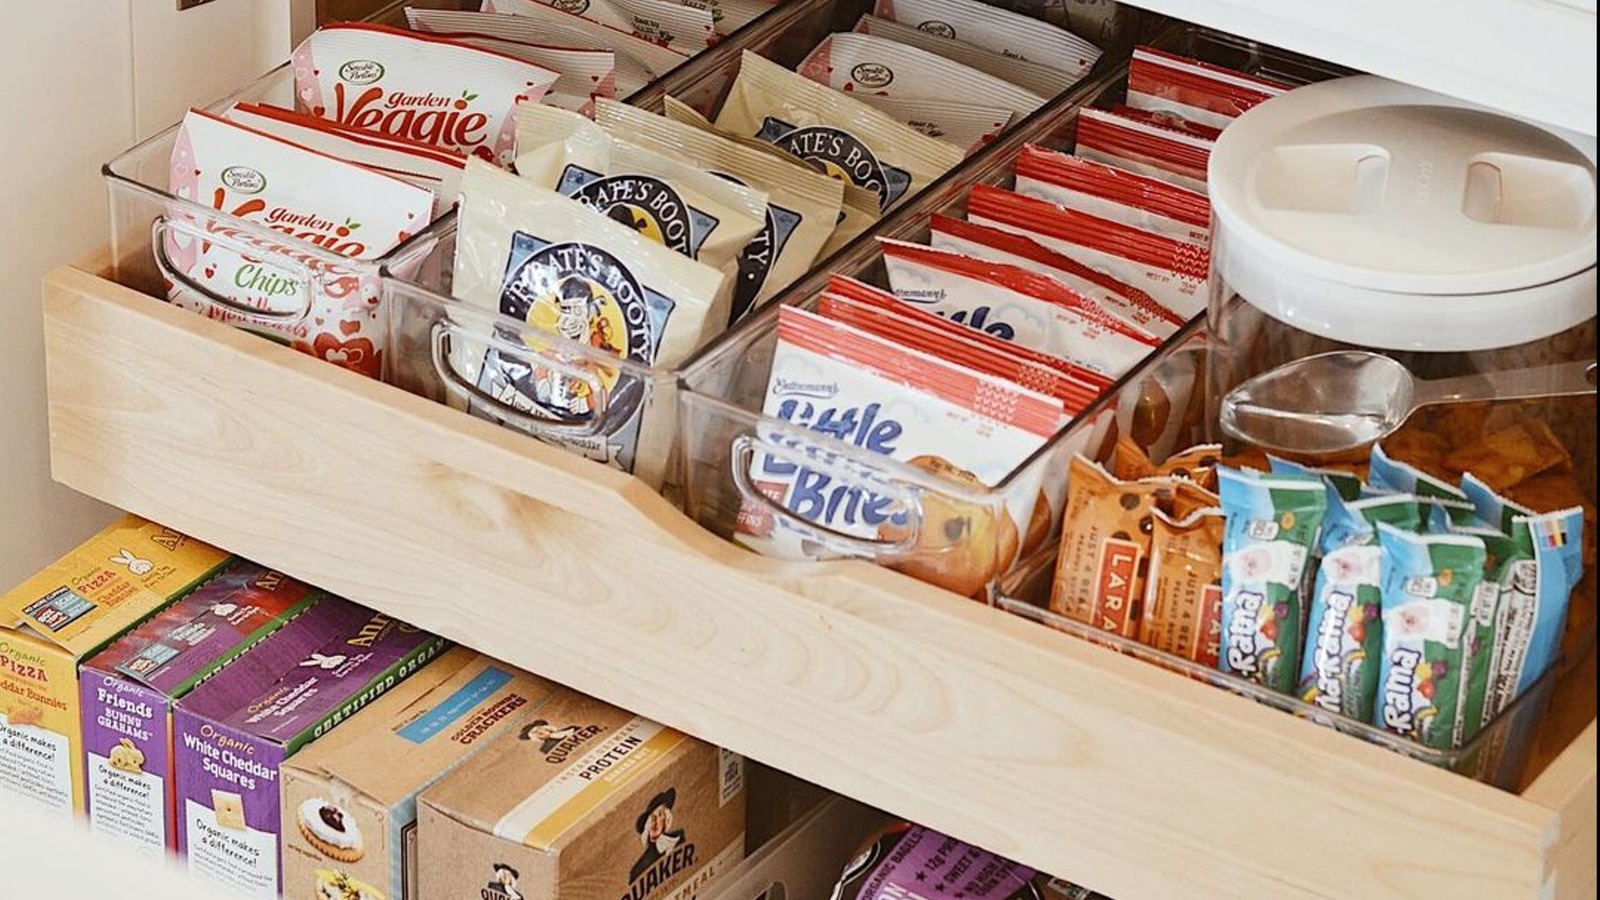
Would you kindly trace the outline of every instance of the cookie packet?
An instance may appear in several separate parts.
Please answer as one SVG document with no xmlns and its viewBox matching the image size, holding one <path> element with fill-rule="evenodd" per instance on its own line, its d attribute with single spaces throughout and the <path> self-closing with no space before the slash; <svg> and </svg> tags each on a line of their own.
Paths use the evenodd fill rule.
<svg viewBox="0 0 1600 900">
<path fill-rule="evenodd" d="M 203 219 L 175 204 L 159 224 L 157 258 L 172 304 L 273 337 L 314 356 L 371 377 L 381 377 L 386 338 L 378 315 L 379 295 L 376 271 L 328 270 L 324 261 L 301 250 L 305 243 L 353 260 L 378 260 L 424 228 L 432 218 L 435 199 L 433 191 L 254 130 L 196 109 L 183 119 L 170 160 L 169 189 L 174 196 L 218 212 Z M 236 219 L 257 227 L 255 234 L 232 228 L 227 222 Z M 262 236 L 261 231 L 285 235 L 282 241 Z"/>
<path fill-rule="evenodd" d="M 809 165 L 876 195 L 878 212 L 885 211 L 960 163 L 964 149 L 938 139 L 930 138 L 855 99 L 789 71 L 750 51 L 742 52 L 740 71 L 715 122 L 717 129 L 767 142 Z"/>
<path fill-rule="evenodd" d="M 1157 507 L 1152 513 L 1148 570 L 1138 641 L 1155 649 L 1213 668 L 1218 665 L 1221 633 L 1222 588 L 1222 547 L 1225 531 L 1225 519 L 1221 509 L 1213 506 L 1188 511 L 1186 515 L 1173 515 Z"/>
<path fill-rule="evenodd" d="M 581 114 L 527 103 L 517 113 L 518 154 L 515 167 L 520 176 L 572 198 L 676 252 L 726 273 L 730 286 L 738 276 L 741 252 L 763 227 L 768 209 L 766 193 L 719 177 L 685 161 L 648 150 L 619 138 Z"/>
<path fill-rule="evenodd" d="M 943 37 L 963 41 L 1000 55 L 1049 67 L 1076 79 L 1088 74 L 1102 52 L 1090 42 L 1070 32 L 1033 18 L 973 0 L 877 0 L 873 15 Z"/>
<path fill-rule="evenodd" d="M 505 167 L 513 159 L 516 106 L 522 102 L 536 103 L 556 81 L 559 73 L 512 57 L 459 44 L 447 39 L 372 24 L 344 23 L 322 27 L 295 48 L 292 61 L 298 107 L 352 128 L 371 131 L 476 156 Z"/>
<path fill-rule="evenodd" d="M 887 96 L 864 92 L 852 92 L 853 97 L 923 134 L 961 147 L 969 154 L 982 148 L 1015 120 L 1016 115 L 1009 110 L 992 106 L 977 106 L 958 101 Z"/>
<path fill-rule="evenodd" d="M 1284 694 L 1293 694 L 1300 668 L 1302 590 L 1305 572 L 1327 508 L 1326 488 L 1320 480 L 1252 473 L 1225 467 L 1218 469 L 1219 494 L 1227 522 L 1223 550 L 1223 644 L 1218 668 Z"/>
<path fill-rule="evenodd" d="M 720 271 L 683 256 L 575 200 L 474 159 L 464 175 L 452 291 L 456 297 L 591 349 L 584 353 L 558 342 L 532 344 L 528 354 L 506 354 L 495 348 L 455 351 L 448 362 L 460 375 L 502 405 L 550 425 L 589 425 L 588 434 L 553 427 L 523 429 L 658 485 L 671 444 L 672 406 L 649 398 L 640 379 L 595 357 L 616 356 L 641 366 L 672 368 L 726 327 L 729 279 Z M 467 402 L 468 411 L 492 419 L 503 418 L 474 398 Z M 528 332 L 517 330 L 508 339 L 528 343 Z"/>
<path fill-rule="evenodd" d="M 546 42 L 613 50 L 616 54 L 617 91 L 619 96 L 627 97 L 687 60 L 687 55 L 656 43 L 636 37 L 629 30 L 609 27 L 534 0 L 483 0 L 482 13 L 494 17 L 492 24 L 480 19 L 473 27 L 492 36 L 534 43 Z"/>
<path fill-rule="evenodd" d="M 1470 678 L 1463 663 L 1474 594 L 1484 579 L 1485 547 L 1480 537 L 1462 534 L 1417 534 L 1382 523 L 1377 527 L 1383 556 L 1382 597 L 1384 639 L 1374 724 L 1433 749 L 1449 749 L 1453 747 L 1462 696 Z"/>
<path fill-rule="evenodd" d="M 1160 343 L 1155 337 L 1116 317 L 1090 299 L 1053 280 L 1031 271 L 906 242 L 880 239 L 889 286 L 897 298 L 973 329 L 1117 379 L 1155 350 Z"/>
<path fill-rule="evenodd" d="M 1023 147 L 1015 166 L 1015 189 L 1018 193 L 1101 218 L 1202 246 L 1210 245 L 1210 208 L 1207 196 L 1158 179 L 1029 144 Z"/>
<path fill-rule="evenodd" d="M 1099 304 L 1114 316 L 1159 339 L 1166 339 L 1184 324 L 1181 318 L 1156 302 L 1149 294 L 1067 256 L 1056 252 L 1025 236 L 935 213 L 929 217 L 929 247 L 1029 270 L 1053 279 Z"/>
<path fill-rule="evenodd" d="M 676 53 L 688 56 L 715 44 L 717 39 L 713 13 L 709 9 L 661 0 L 531 0 L 485 0 L 484 10 L 519 15 L 529 14 L 529 5 L 540 3 L 668 49 Z"/>
<path fill-rule="evenodd" d="M 556 32 L 525 18 L 482 13 L 408 7 L 405 12 L 410 30 L 439 36 L 466 45 L 515 57 L 558 73 L 558 77 L 540 102 L 571 109 L 580 109 L 593 97 L 616 97 L 619 52 L 599 45 L 594 39 L 580 33 Z M 635 80 L 648 82 L 648 73 L 641 68 Z"/>
<path fill-rule="evenodd" d="M 1195 192 L 1205 192 L 1209 158 L 1213 140 L 1163 127 L 1125 115 L 1093 108 L 1085 108 L 1079 115 L 1075 152 L 1078 157 L 1158 179 Z"/>
<path fill-rule="evenodd" d="M 711 132 L 618 102 L 600 99 L 594 107 L 594 121 L 609 133 L 657 154 L 671 157 L 741 186 L 765 192 L 768 199 L 760 231 L 739 251 L 729 322 L 738 321 L 808 271 L 831 234 L 843 203 L 843 183 L 789 161 L 738 143 Z"/>
<path fill-rule="evenodd" d="M 1220 129 L 1244 112 L 1290 89 L 1287 85 L 1140 45 L 1134 50 L 1128 73 L 1127 104 L 1133 108 L 1146 111 L 1172 113 L 1186 120 Z"/>
<path fill-rule="evenodd" d="M 967 217 L 969 221 L 1021 235 L 1143 290 L 1174 315 L 1186 321 L 1204 312 L 1208 295 L 1209 248 L 1149 232 L 988 185 L 976 184 L 969 191 Z"/>
<path fill-rule="evenodd" d="M 1004 495 L 973 495 L 1005 478 L 1047 442 L 1063 421 L 1059 402 L 1050 397 L 789 305 L 778 308 L 778 336 L 762 414 L 784 425 L 764 426 L 745 463 L 735 463 L 737 477 L 749 483 L 734 540 L 764 554 L 799 559 L 866 555 L 907 574 L 965 596 L 986 600 L 991 583 L 1018 557 L 1022 523 L 1028 523 L 1041 486 L 1038 466 L 1017 475 Z M 908 489 L 869 466 L 808 441 L 807 432 L 823 435 L 925 471 L 937 488 Z"/>
<path fill-rule="evenodd" d="M 872 833 L 844 869 L 830 896 L 831 900 L 883 900 L 903 897 L 918 900 L 1107 900 L 1103 896 L 924 827 L 901 821 L 888 824 Z"/>
<path fill-rule="evenodd" d="M 1006 56 L 964 41 L 951 38 L 867 13 L 862 15 L 853 28 L 856 32 L 882 38 L 919 49 L 1003 80 L 1042 97 L 1051 98 L 1067 90 L 1079 81 L 1081 77 L 1043 65 Z"/>
<path fill-rule="evenodd" d="M 1056 614 L 1126 638 L 1139 635 L 1140 615 L 1149 569 L 1151 523 L 1160 495 L 1171 491 L 1171 486 L 1159 481 L 1121 482 L 1109 475 L 1101 466 L 1078 453 L 1068 463 L 1067 498 L 1049 607 Z"/>
<path fill-rule="evenodd" d="M 824 38 L 795 68 L 800 75 L 843 92 L 860 95 L 873 94 L 908 100 L 952 100 L 983 107 L 1006 109 L 1020 117 L 1030 114 L 1048 99 L 1006 81 L 924 50 L 873 35 L 854 32 L 839 32 Z"/>
</svg>

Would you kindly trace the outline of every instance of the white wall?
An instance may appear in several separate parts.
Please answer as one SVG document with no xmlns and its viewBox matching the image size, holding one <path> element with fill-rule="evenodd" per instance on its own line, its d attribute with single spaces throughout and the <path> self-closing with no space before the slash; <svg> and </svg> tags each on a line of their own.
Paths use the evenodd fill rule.
<svg viewBox="0 0 1600 900">
<path fill-rule="evenodd" d="M 40 278 L 51 268 L 78 258 L 106 243 L 107 203 L 98 167 L 121 150 L 177 119 L 186 105 L 208 102 L 286 58 L 293 40 L 310 26 L 312 0 L 219 0 L 179 14 L 174 0 L 49 0 L 6 5 L 7 23 L 0 31 L 0 304 L 0 591 L 13 585 L 107 521 L 115 512 L 49 481 L 39 290 Z"/>
</svg>

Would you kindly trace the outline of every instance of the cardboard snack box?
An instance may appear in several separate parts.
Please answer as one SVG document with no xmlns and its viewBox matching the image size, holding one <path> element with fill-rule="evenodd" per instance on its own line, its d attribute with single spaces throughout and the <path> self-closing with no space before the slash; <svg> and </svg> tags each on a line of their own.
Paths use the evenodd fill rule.
<svg viewBox="0 0 1600 900">
<path fill-rule="evenodd" d="M 506 732 L 521 728 L 557 685 L 464 648 L 454 648 L 324 738 L 309 745 L 281 767 L 283 875 L 283 894 L 291 900 L 346 900 L 399 900 L 416 897 L 416 802 L 418 794 Z"/>
<path fill-rule="evenodd" d="M 194 589 L 229 562 L 230 554 L 129 514 L 0 597 L 0 790 L 28 798 L 66 818 L 85 809 L 82 726 L 78 663 L 168 603 Z"/>
<path fill-rule="evenodd" d="M 324 592 L 255 563 L 241 560 L 113 642 L 81 666 L 80 677 L 88 811 L 91 830 L 159 854 L 165 847 L 176 847 L 176 808 L 173 797 L 172 714 L 175 702 L 324 596 Z"/>
<path fill-rule="evenodd" d="M 689 900 L 743 858 L 745 811 L 743 758 L 568 689 L 561 689 L 539 706 L 527 727 L 502 737 L 421 795 L 418 808 L 419 882 L 422 898 L 475 898 L 479 900 Z"/>
<path fill-rule="evenodd" d="M 286 759 L 410 676 L 445 648 L 442 639 L 340 598 L 326 597 L 179 701 L 174 723 L 178 849 L 191 875 L 228 887 L 240 895 L 272 899 L 279 896 L 280 766 Z"/>
</svg>

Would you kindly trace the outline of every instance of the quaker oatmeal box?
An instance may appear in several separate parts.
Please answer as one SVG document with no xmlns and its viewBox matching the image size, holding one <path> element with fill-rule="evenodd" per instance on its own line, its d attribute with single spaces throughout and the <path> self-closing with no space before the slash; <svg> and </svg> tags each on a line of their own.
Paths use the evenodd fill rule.
<svg viewBox="0 0 1600 900">
<path fill-rule="evenodd" d="M 568 689 L 560 689 L 529 711 L 534 717 L 514 733 L 506 734 L 421 795 L 419 802 L 420 887 L 423 897 L 504 900 L 544 897 L 572 900 L 690 900 L 743 858 L 745 810 L 743 758 Z"/>
<path fill-rule="evenodd" d="M 129 514 L 0 597 L 0 766 L 0 790 L 31 800 L 63 818 L 84 810 L 84 758 L 78 663 L 174 599 L 183 596 L 227 564 L 231 557 L 225 552 Z"/>
<path fill-rule="evenodd" d="M 176 810 L 173 803 L 172 711 L 176 701 L 323 597 L 323 592 L 254 563 L 241 560 L 122 637 L 89 660 L 80 668 L 88 810 L 91 829 L 155 853 L 176 843 Z"/>
<path fill-rule="evenodd" d="M 442 639 L 345 600 L 329 596 L 178 702 L 174 731 L 178 844 L 190 874 L 245 896 L 274 900 L 279 896 L 280 766 L 307 744 L 328 732 L 431 661 L 446 645 Z"/>
<path fill-rule="evenodd" d="M 499 734 L 519 729 L 536 716 L 535 710 L 557 687 L 549 682 L 463 648 L 454 648 L 334 731 L 290 759 L 281 769 L 283 876 L 283 894 L 292 900 L 397 900 L 417 898 L 416 798 L 421 792 L 493 742 Z"/>
</svg>

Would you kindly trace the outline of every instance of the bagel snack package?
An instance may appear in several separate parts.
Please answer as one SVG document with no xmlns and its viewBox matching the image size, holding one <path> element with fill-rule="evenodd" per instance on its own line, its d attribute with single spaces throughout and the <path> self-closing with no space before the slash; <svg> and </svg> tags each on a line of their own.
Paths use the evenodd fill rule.
<svg viewBox="0 0 1600 900">
<path fill-rule="evenodd" d="M 1151 177 L 1029 144 L 1024 146 L 1016 162 L 1016 191 L 1063 207 L 1191 243 L 1207 245 L 1210 239 L 1210 205 L 1206 195 Z"/>
<path fill-rule="evenodd" d="M 1290 89 L 1286 85 L 1180 56 L 1146 46 L 1135 47 L 1129 67 L 1127 101 L 1129 106 L 1144 111 L 1170 113 L 1188 121 L 1221 129 L 1244 112 Z"/>
<path fill-rule="evenodd" d="M 1223 555 L 1222 645 L 1218 669 L 1284 694 L 1293 694 L 1299 673 L 1304 575 L 1317 541 L 1327 505 L 1326 489 L 1320 480 L 1261 474 L 1223 467 L 1218 470 L 1219 494 L 1226 521 Z"/>
<path fill-rule="evenodd" d="M 687 162 L 639 147 L 614 136 L 586 117 L 570 111 L 529 104 L 519 109 L 517 170 L 520 176 L 570 197 L 640 234 L 685 256 L 726 273 L 731 285 L 738 274 L 740 254 L 763 227 L 767 211 L 767 194 L 719 177 Z"/>
<path fill-rule="evenodd" d="M 950 100 L 903 98 L 855 91 L 853 96 L 870 106 L 913 128 L 920 133 L 962 147 L 970 154 L 980 149 L 1011 124 L 1017 116 L 1009 110 L 991 106 L 978 106 Z"/>
<path fill-rule="evenodd" d="M 884 239 L 881 243 L 891 291 L 903 301 L 988 334 L 1116 379 L 1148 356 L 1160 344 L 1155 337 L 1114 316 L 1090 299 L 1055 281 L 1031 271 L 904 242 Z"/>
<path fill-rule="evenodd" d="M 831 900 L 1107 900 L 1101 895 L 926 828 L 901 821 L 890 824 L 872 833 L 846 866 L 832 892 Z"/>
<path fill-rule="evenodd" d="M 909 100 L 957 100 L 977 106 L 1006 109 L 1020 117 L 1028 115 L 1049 99 L 1006 81 L 924 50 L 872 35 L 854 32 L 839 32 L 824 38 L 795 68 L 800 75 L 843 92 L 855 95 L 870 94 Z"/>
<path fill-rule="evenodd" d="M 901 23 L 938 36 L 963 41 L 1001 55 L 1050 67 L 1076 78 L 1086 75 L 1102 53 L 1090 42 L 1068 31 L 1045 22 L 974 0 L 878 0 L 873 12 L 878 17 Z"/>
<path fill-rule="evenodd" d="M 1205 192 L 1209 158 L 1214 139 L 1165 127 L 1143 118 L 1112 111 L 1086 107 L 1079 116 L 1075 152 L 1078 157 L 1162 180 L 1195 192 Z"/>
<path fill-rule="evenodd" d="M 1042 485 L 1038 466 L 1015 477 L 1004 493 L 989 491 L 1041 447 L 1063 422 L 1060 400 L 786 304 L 778 309 L 778 335 L 762 414 L 785 424 L 762 427 L 746 463 L 735 463 L 748 491 L 734 540 L 760 552 L 792 559 L 868 555 L 907 574 L 966 596 L 985 600 L 993 581 L 1018 558 L 1022 525 L 1029 522 Z M 910 495 L 871 464 L 875 453 L 927 472 L 926 485 Z M 827 436 L 862 452 L 854 457 L 814 442 L 812 435 Z"/>
<path fill-rule="evenodd" d="M 742 136 L 757 138 L 824 172 L 875 194 L 879 212 L 887 210 L 957 165 L 964 156 L 964 148 L 924 135 L 860 101 L 803 77 L 749 51 L 742 52 L 740 71 L 715 121 L 717 129 Z"/>
<path fill-rule="evenodd" d="M 1093 461 L 1075 454 L 1068 464 L 1068 490 L 1055 575 L 1049 606 L 1052 612 L 1120 636 L 1134 637 L 1139 634 L 1140 616 L 1150 564 L 1151 518 L 1162 494 L 1171 492 L 1171 486 L 1161 481 L 1119 482 Z"/>
<path fill-rule="evenodd" d="M 611 355 L 644 367 L 674 368 L 727 325 L 728 278 L 716 269 L 694 261 L 581 203 L 474 159 L 464 178 L 453 283 L 455 297 L 565 339 L 546 343 L 517 328 L 509 339 L 528 344 L 530 353 L 513 355 L 496 348 L 452 354 L 448 363 L 484 393 L 536 422 L 590 425 L 590 434 L 567 429 L 525 427 L 531 433 L 637 475 L 652 485 L 659 483 L 671 443 L 672 403 L 658 402 L 639 375 L 603 363 Z M 471 412 L 492 419 L 504 419 L 474 397 L 466 403 Z"/>
<path fill-rule="evenodd" d="M 175 305 L 260 333 L 314 356 L 371 377 L 381 377 L 386 349 L 375 262 L 424 228 L 434 216 L 435 192 L 361 166 L 336 159 L 195 109 L 185 116 L 171 154 L 169 187 L 174 196 L 217 212 L 203 216 L 174 203 L 158 227 L 157 261 L 167 283 L 169 300 Z M 307 244 L 353 261 L 347 268 L 305 250 Z M 256 227 L 252 232 L 232 227 L 235 219 Z"/>
<path fill-rule="evenodd" d="M 611 134 L 657 154 L 673 158 L 741 186 L 764 192 L 768 198 L 760 231 L 739 251 L 730 312 L 730 323 L 739 320 L 808 271 L 832 232 L 843 202 L 843 183 L 761 150 L 754 149 L 707 130 L 614 101 L 599 100 L 594 109 L 595 122 Z"/>
<path fill-rule="evenodd" d="M 408 27 L 412 30 L 443 37 L 462 44 L 511 56 L 558 73 L 558 77 L 540 102 L 572 109 L 579 109 L 592 97 L 614 97 L 617 93 L 617 62 L 619 53 L 585 35 L 545 28 L 526 18 L 482 13 L 408 7 L 405 11 Z"/>
<path fill-rule="evenodd" d="M 1221 633 L 1222 587 L 1222 545 L 1226 522 L 1219 507 L 1197 509 L 1182 517 L 1172 516 L 1157 507 L 1152 513 L 1148 567 L 1139 628 L 1139 642 L 1214 669 L 1218 665 Z"/>
<path fill-rule="evenodd" d="M 373 24 L 343 23 L 318 29 L 295 49 L 292 62 L 298 107 L 342 125 L 401 138 L 478 157 L 502 166 L 509 165 L 514 155 L 515 107 L 522 102 L 536 103 L 556 81 L 559 73 L 509 56 L 464 45 L 442 38 Z"/>
<path fill-rule="evenodd" d="M 1045 98 L 1051 98 L 1065 91 L 1079 81 L 1081 76 L 988 50 L 973 44 L 869 14 L 862 15 L 855 25 L 855 31 L 920 49 L 1003 80 Z"/>
</svg>

